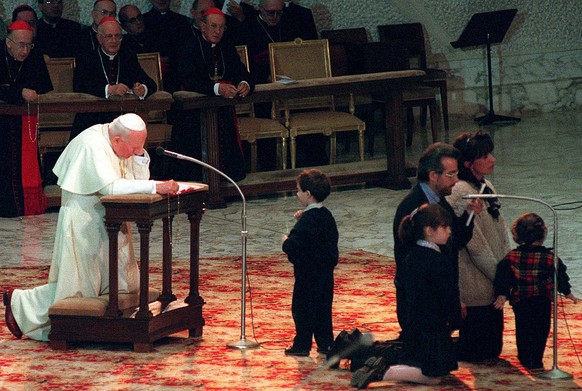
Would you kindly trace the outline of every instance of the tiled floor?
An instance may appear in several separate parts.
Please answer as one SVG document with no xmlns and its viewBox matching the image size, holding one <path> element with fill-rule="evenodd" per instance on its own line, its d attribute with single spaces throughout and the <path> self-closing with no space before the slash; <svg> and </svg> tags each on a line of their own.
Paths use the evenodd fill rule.
<svg viewBox="0 0 582 391">
<path fill-rule="evenodd" d="M 558 251 L 568 268 L 575 294 L 582 297 L 582 270 L 581 255 L 582 209 L 572 209 L 582 205 L 582 113 L 566 112 L 538 115 L 524 118 L 517 124 L 488 126 L 484 129 L 489 131 L 495 141 L 497 162 L 495 174 L 490 177 L 500 194 L 517 195 L 538 198 L 551 205 L 579 202 L 565 206 L 556 213 L 559 219 Z M 335 215 L 340 231 L 340 249 L 360 249 L 385 255 L 393 255 L 391 224 L 396 207 L 407 192 L 376 188 L 336 189 L 325 203 Z M 0 266 L 33 265 L 50 264 L 57 213 L 50 213 L 40 216 L 10 219 L 0 218 L 0 241 L 2 248 L 0 255 Z M 292 193 L 249 200 L 247 207 L 247 226 L 249 233 L 247 251 L 249 255 L 280 252 L 281 236 L 293 226 L 293 213 L 300 206 Z M 241 254 L 241 202 L 234 201 L 225 209 L 206 211 L 201 224 L 201 257 Z M 524 211 L 533 211 L 541 215 L 549 226 L 548 246 L 552 246 L 553 232 L 553 215 L 550 209 L 538 203 L 506 199 L 502 203 L 502 212 L 508 223 Z M 174 233 L 175 257 L 188 256 L 188 227 L 186 218 L 181 216 L 175 219 Z M 407 150 L 408 161 L 416 162 L 421 151 L 429 142 L 430 133 L 417 128 L 413 147 Z M 452 118 L 450 133 L 443 136 L 446 141 L 452 141 L 461 130 L 474 131 L 478 128 L 471 119 Z M 161 258 L 161 224 L 153 226 L 151 258 L 155 260 Z M 377 137 L 375 158 L 382 158 L 383 138 Z M 352 154 L 356 148 L 352 142 Z"/>
</svg>

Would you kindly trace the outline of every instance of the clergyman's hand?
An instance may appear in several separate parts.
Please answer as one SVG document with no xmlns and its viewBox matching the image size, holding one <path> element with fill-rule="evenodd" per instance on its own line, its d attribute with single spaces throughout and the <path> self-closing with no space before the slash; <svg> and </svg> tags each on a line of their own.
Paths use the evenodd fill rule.
<svg viewBox="0 0 582 391">
<path fill-rule="evenodd" d="M 36 91 L 31 89 L 25 88 L 23 88 L 22 93 L 22 97 L 26 102 L 30 102 L 35 101 L 38 99 L 38 95 Z"/>
</svg>

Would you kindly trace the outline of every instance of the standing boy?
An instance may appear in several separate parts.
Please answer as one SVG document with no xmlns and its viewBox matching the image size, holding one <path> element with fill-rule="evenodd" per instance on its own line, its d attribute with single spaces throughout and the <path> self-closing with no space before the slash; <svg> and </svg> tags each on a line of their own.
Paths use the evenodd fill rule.
<svg viewBox="0 0 582 391">
<path fill-rule="evenodd" d="M 515 328 L 518 358 L 521 364 L 526 368 L 532 370 L 543 370 L 543 356 L 550 329 L 551 313 L 554 285 L 554 266 L 558 264 L 557 277 L 557 290 L 576 303 L 577 299 L 572 293 L 565 265 L 555 255 L 550 249 L 542 246 L 547 234 L 547 228 L 542 218 L 534 213 L 525 213 L 514 221 L 511 229 L 514 241 L 518 244 L 517 248 L 510 251 L 504 259 L 498 264 L 494 284 L 497 298 L 493 305 L 498 309 L 502 309 L 508 297 L 515 313 Z"/>
<path fill-rule="evenodd" d="M 296 223 L 288 236 L 284 238 L 283 250 L 294 267 L 295 284 L 293 289 L 292 310 L 296 333 L 292 347 L 285 350 L 285 355 L 300 356 L 308 356 L 311 349 L 313 336 L 318 346 L 317 352 L 326 354 L 333 342 L 332 309 L 334 282 L 333 271 L 339 259 L 338 244 L 339 236 L 335 220 L 331 212 L 321 204 L 330 193 L 331 184 L 327 176 L 317 169 L 309 169 L 302 172 L 297 178 L 297 197 L 304 209 L 295 213 Z"/>
</svg>

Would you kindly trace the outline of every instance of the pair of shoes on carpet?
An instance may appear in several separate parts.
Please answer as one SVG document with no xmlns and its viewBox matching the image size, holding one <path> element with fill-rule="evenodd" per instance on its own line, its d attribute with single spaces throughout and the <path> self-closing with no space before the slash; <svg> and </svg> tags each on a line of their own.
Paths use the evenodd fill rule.
<svg viewBox="0 0 582 391">
<path fill-rule="evenodd" d="M 352 374 L 351 383 L 350 381 L 351 386 L 356 387 L 359 389 L 365 389 L 372 382 L 381 381 L 388 366 L 386 360 L 382 357 L 371 357 L 365 362 L 364 366 L 360 368 Z"/>
<path fill-rule="evenodd" d="M 5 319 L 6 325 L 9 330 L 16 338 L 20 339 L 23 334 L 18 325 L 13 315 L 11 307 L 12 290 L 3 292 L 3 301 L 5 308 Z"/>
<path fill-rule="evenodd" d="M 336 361 L 330 368 L 336 368 L 339 366 L 339 362 L 341 358 L 349 358 L 349 354 L 352 353 L 360 342 L 361 337 L 362 339 L 362 334 L 357 328 L 353 328 L 350 332 L 343 330 L 339 333 L 326 355 L 327 361 Z M 352 346 L 354 349 L 348 349 Z"/>
<path fill-rule="evenodd" d="M 284 350 L 284 354 L 287 356 L 297 356 L 304 357 L 309 356 L 310 352 L 309 350 L 299 349 L 293 346 L 292 347 Z"/>
</svg>

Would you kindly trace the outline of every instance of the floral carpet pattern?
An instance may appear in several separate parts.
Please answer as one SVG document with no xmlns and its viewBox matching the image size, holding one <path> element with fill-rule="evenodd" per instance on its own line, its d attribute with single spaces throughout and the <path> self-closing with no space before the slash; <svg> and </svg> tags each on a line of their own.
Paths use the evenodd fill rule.
<svg viewBox="0 0 582 391">
<path fill-rule="evenodd" d="M 248 281 L 246 308 L 245 337 L 260 343 L 260 348 L 241 350 L 227 348 L 227 343 L 238 341 L 241 336 L 241 261 L 236 257 L 202 259 L 200 266 L 200 293 L 206 302 L 202 311 L 206 322 L 201 340 L 189 339 L 186 331 L 158 341 L 152 353 L 134 353 L 130 344 L 72 344 L 67 351 L 53 351 L 47 344 L 26 339 L 15 340 L 5 327 L 3 312 L 0 322 L 0 390 L 228 390 L 350 390 L 351 373 L 343 359 L 339 369 L 325 369 L 325 356 L 316 353 L 315 344 L 309 357 L 286 357 L 283 352 L 295 335 L 290 310 L 293 274 L 291 265 L 283 254 L 250 257 L 247 261 Z M 574 377 L 566 380 L 546 380 L 528 372 L 519 365 L 516 357 L 513 312 L 506 306 L 504 346 L 500 362 L 479 365 L 460 362 L 459 367 L 437 387 L 385 382 L 373 383 L 370 389 L 419 390 L 525 390 L 534 386 L 536 390 L 582 390 L 582 329 L 582 305 L 559 300 L 558 367 Z M 355 327 L 372 333 L 375 340 L 395 339 L 399 329 L 395 314 L 395 295 L 393 286 L 394 262 L 390 258 L 361 251 L 343 252 L 335 274 L 334 325 L 335 333 Z M 45 283 L 49 267 L 0 268 L 0 289 L 33 287 Z M 185 261 L 174 261 L 173 291 L 182 300 L 188 288 L 188 269 Z M 160 288 L 161 263 L 151 261 L 151 287 Z M 550 335 L 544 363 L 547 369 L 551 369 L 553 360 L 552 339 Z"/>
</svg>

